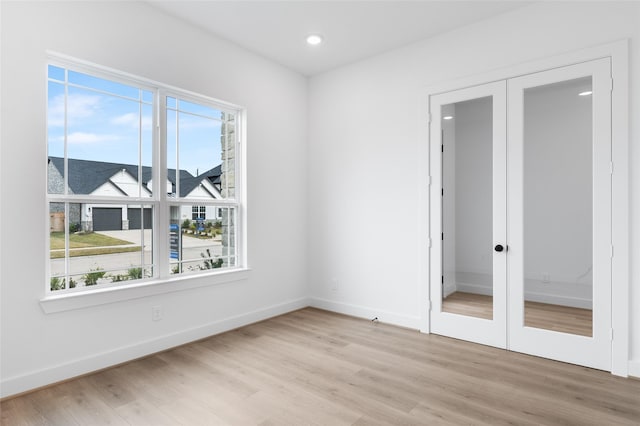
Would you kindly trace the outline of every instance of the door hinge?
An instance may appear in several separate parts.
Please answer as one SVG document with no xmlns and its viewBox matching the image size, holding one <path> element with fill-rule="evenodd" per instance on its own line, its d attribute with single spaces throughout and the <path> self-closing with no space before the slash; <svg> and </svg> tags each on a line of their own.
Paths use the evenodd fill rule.
<svg viewBox="0 0 640 426">
<path fill-rule="evenodd" d="M 612 244 L 610 247 L 610 257 L 613 258 L 614 256 L 614 247 Z"/>
<path fill-rule="evenodd" d="M 428 177 L 427 184 L 429 186 L 431 186 L 432 182 L 432 178 L 430 174 Z"/>
<path fill-rule="evenodd" d="M 445 285 L 444 284 L 444 277 L 442 274 L 441 279 L 441 284 Z"/>
<path fill-rule="evenodd" d="M 432 240 L 429 236 L 428 241 L 428 247 L 431 248 L 432 246 Z"/>
<path fill-rule="evenodd" d="M 443 242 L 444 238 L 444 233 L 441 233 L 441 239 Z"/>
<path fill-rule="evenodd" d="M 613 90 L 614 85 L 614 81 L 613 78 L 610 78 L 609 81 L 609 89 L 611 93 Z"/>
<path fill-rule="evenodd" d="M 612 328 L 610 328 L 610 334 L 609 332 L 610 337 L 610 341 L 613 341 L 614 337 L 614 329 Z"/>
<path fill-rule="evenodd" d="M 427 123 L 430 124 L 432 120 L 432 116 L 430 112 L 428 112 L 427 115 Z"/>
<path fill-rule="evenodd" d="M 614 170 L 614 163 L 612 162 L 610 162 L 610 174 L 613 174 Z"/>
<path fill-rule="evenodd" d="M 444 150 L 444 146 L 442 143 L 441 147 L 441 151 L 443 154 Z"/>
<path fill-rule="evenodd" d="M 428 302 L 428 311 L 430 312 L 432 309 L 432 303 L 430 299 Z"/>
</svg>

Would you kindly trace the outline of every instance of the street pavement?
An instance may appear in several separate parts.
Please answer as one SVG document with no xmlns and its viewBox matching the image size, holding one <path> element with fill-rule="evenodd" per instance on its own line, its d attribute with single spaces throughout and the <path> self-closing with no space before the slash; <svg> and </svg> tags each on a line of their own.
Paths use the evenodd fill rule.
<svg viewBox="0 0 640 426">
<path fill-rule="evenodd" d="M 130 242 L 130 245 L 118 246 L 110 246 L 116 247 L 141 246 L 144 241 L 144 251 L 110 254 L 72 257 L 69 260 L 69 271 L 71 275 L 82 275 L 90 270 L 99 268 L 106 271 L 108 275 L 125 274 L 129 268 L 138 267 L 144 264 L 148 265 L 152 263 L 152 230 L 124 230 L 120 231 L 102 231 L 98 233 Z M 182 251 L 184 260 L 194 260 L 184 265 L 185 269 L 189 267 L 196 268 L 204 263 L 201 255 L 208 248 L 213 257 L 222 255 L 222 244 L 220 240 L 203 239 L 182 235 Z M 64 259 L 51 259 L 51 276 L 64 275 L 65 270 Z M 74 277 L 77 282 L 80 277 Z"/>
</svg>

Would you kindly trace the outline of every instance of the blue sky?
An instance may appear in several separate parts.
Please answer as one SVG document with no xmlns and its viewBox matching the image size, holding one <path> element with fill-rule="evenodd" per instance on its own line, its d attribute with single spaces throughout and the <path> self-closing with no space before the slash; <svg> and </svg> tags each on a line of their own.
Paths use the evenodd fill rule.
<svg viewBox="0 0 640 426">
<path fill-rule="evenodd" d="M 66 105 L 67 117 L 66 139 L 69 158 L 132 164 L 139 164 L 139 147 L 142 148 L 142 164 L 150 166 L 152 157 L 152 119 L 153 115 L 152 92 L 75 72 L 68 71 L 69 87 Z M 168 168 L 176 168 L 176 129 L 179 129 L 178 149 L 179 167 L 193 174 L 201 173 L 221 163 L 221 149 L 220 142 L 221 126 L 219 121 L 212 118 L 220 118 L 220 112 L 210 107 L 179 100 L 179 112 L 176 108 L 176 100 L 168 97 L 167 124 Z M 64 70 L 50 65 L 48 89 L 48 139 L 49 155 L 62 157 L 64 153 L 65 127 L 65 107 Z"/>
</svg>

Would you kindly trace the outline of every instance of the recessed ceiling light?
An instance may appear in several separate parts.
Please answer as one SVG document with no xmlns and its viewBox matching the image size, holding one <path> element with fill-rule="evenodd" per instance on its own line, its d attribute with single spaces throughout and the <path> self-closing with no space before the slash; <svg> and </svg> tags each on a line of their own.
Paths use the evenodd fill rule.
<svg viewBox="0 0 640 426">
<path fill-rule="evenodd" d="M 317 34 L 311 34 L 306 38 L 306 42 L 310 45 L 314 45 L 313 46 L 321 44 L 323 41 L 323 37 Z"/>
<path fill-rule="evenodd" d="M 445 120 L 449 120 L 453 119 L 453 116 L 444 116 L 443 119 Z"/>
<path fill-rule="evenodd" d="M 589 90 L 588 91 L 584 91 L 579 93 L 579 96 L 587 96 L 592 95 L 593 92 Z"/>
</svg>

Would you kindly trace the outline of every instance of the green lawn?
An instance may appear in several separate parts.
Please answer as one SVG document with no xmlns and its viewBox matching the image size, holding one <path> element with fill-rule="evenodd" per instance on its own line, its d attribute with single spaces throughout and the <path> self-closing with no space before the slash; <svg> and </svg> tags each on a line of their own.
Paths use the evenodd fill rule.
<svg viewBox="0 0 640 426">
<path fill-rule="evenodd" d="M 141 246 L 125 247 L 121 247 L 115 246 L 113 247 L 83 248 L 81 249 L 69 249 L 69 257 L 90 256 L 120 253 L 141 251 Z M 65 250 L 59 250 L 55 251 L 50 251 L 50 259 L 64 258 Z"/>
<path fill-rule="evenodd" d="M 92 232 L 94 233 L 78 234 L 73 233 L 69 235 L 69 249 L 92 247 L 103 247 L 133 244 L 130 242 L 114 238 L 98 233 Z M 65 239 L 64 232 L 52 232 L 50 235 L 50 249 L 52 250 L 65 249 Z"/>
</svg>

